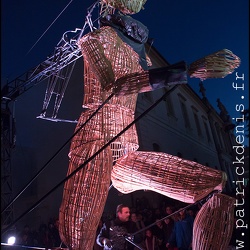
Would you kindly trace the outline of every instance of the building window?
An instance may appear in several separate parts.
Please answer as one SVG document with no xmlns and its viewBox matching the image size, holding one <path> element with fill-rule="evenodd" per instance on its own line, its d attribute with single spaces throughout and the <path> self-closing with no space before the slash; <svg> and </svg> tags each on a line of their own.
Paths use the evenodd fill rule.
<svg viewBox="0 0 250 250">
<path fill-rule="evenodd" d="M 207 123 L 204 121 L 204 126 L 206 134 L 207 140 L 209 142 L 211 142 L 211 137 L 209 132 Z"/>
<path fill-rule="evenodd" d="M 187 128 L 190 128 L 190 126 L 191 128 L 189 119 L 187 109 L 184 103 L 182 101 L 181 103 L 181 107 L 184 120 L 185 124 L 186 129 Z"/>
<path fill-rule="evenodd" d="M 181 158 L 182 158 L 182 153 L 178 152 L 177 151 L 177 156 Z"/>
<path fill-rule="evenodd" d="M 215 124 L 217 137 L 219 145 L 219 148 L 222 149 L 224 148 L 224 146 L 222 138 L 221 130 L 218 123 Z"/>
<path fill-rule="evenodd" d="M 156 143 L 153 143 L 153 151 L 158 152 L 162 151 L 160 150 L 160 146 Z"/>
<path fill-rule="evenodd" d="M 166 105 L 167 111 L 167 115 L 170 116 L 174 117 L 175 115 L 174 108 L 172 100 L 171 95 L 168 95 L 164 100 Z M 165 92 L 167 92 L 170 90 L 165 89 Z"/>
<path fill-rule="evenodd" d="M 187 108 L 185 102 L 186 102 L 186 98 L 185 98 L 181 95 L 179 93 L 180 102 L 182 113 L 184 120 L 184 124 L 185 128 L 191 128 L 191 127 L 188 114 Z"/>
<path fill-rule="evenodd" d="M 199 118 L 196 111 L 194 111 L 194 119 L 197 131 L 198 135 L 201 136 L 201 128 Z"/>
<path fill-rule="evenodd" d="M 194 120 L 197 131 L 198 136 L 201 136 L 202 134 L 200 122 L 198 114 L 198 111 L 199 113 L 198 109 L 193 106 L 192 107 L 194 116 Z"/>
</svg>

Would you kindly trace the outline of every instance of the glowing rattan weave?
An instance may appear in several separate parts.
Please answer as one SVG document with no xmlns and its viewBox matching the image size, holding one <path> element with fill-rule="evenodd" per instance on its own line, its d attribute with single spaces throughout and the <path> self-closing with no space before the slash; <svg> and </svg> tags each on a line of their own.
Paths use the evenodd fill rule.
<svg viewBox="0 0 250 250">
<path fill-rule="evenodd" d="M 65 183 L 62 204 L 60 208 L 59 223 L 60 236 L 65 244 L 72 250 L 92 249 L 96 235 L 96 230 L 104 208 L 110 183 L 113 163 L 117 160 L 112 172 L 113 185 L 121 192 L 126 193 L 141 189 L 148 189 L 179 200 L 192 203 L 204 197 L 213 190 L 222 190 L 225 184 L 226 179 L 223 172 L 206 167 L 200 164 L 163 153 L 149 152 L 132 152 L 138 149 L 138 141 L 135 126 L 132 126 L 113 143 L 99 154 Z M 72 139 L 69 155 L 70 160 L 68 174 L 72 172 L 92 156 L 112 138 L 133 121 L 137 97 L 137 89 L 148 88 L 148 72 L 143 71 L 139 63 L 139 57 L 129 45 L 125 44 L 111 27 L 105 26 L 82 37 L 78 44 L 82 51 L 84 62 L 84 100 L 83 105 L 85 109 L 79 118 L 76 130 L 80 128 L 98 107 L 114 91 L 122 85 L 124 92 L 132 84 L 131 91 L 125 96 L 114 96 Z M 108 1 L 116 4 L 120 1 Z M 143 1 L 133 1 L 138 3 Z"/>
<path fill-rule="evenodd" d="M 229 244 L 232 235 L 234 224 L 234 207 L 235 199 L 226 195 L 220 194 L 213 194 L 212 198 L 203 205 L 196 216 L 194 223 L 192 249 L 197 250 L 226 250 Z"/>
<path fill-rule="evenodd" d="M 222 190 L 225 184 L 226 178 L 225 173 L 202 165 L 195 162 L 182 159 L 165 153 L 136 151 L 137 152 L 131 152 L 118 160 L 113 168 L 111 178 L 114 187 L 123 193 L 129 193 L 138 190 L 147 189 L 178 200 L 189 203 L 192 203 L 204 197 L 214 190 Z"/>
<path fill-rule="evenodd" d="M 66 245 L 71 249 L 77 250 L 86 249 L 92 249 L 95 240 L 97 227 L 99 223 L 106 201 L 111 179 L 111 170 L 114 162 L 126 153 L 138 149 L 138 140 L 135 126 L 131 126 L 126 132 L 122 134 L 119 138 L 103 151 L 99 154 L 65 183 L 62 203 L 60 208 L 59 223 L 59 229 L 61 238 Z M 111 94 L 114 81 L 118 78 L 136 72 L 142 71 L 141 67 L 138 63 L 138 56 L 129 46 L 125 45 L 111 28 L 105 28 L 90 33 L 83 37 L 80 44 L 84 58 L 84 99 L 83 106 L 85 109 L 78 120 L 76 131 L 81 127 L 103 101 Z M 114 97 L 76 134 L 72 140 L 69 154 L 70 162 L 68 171 L 68 175 L 92 156 L 103 146 L 123 129 L 133 121 L 137 97 L 137 93 L 128 96 Z M 104 88 L 110 89 L 108 91 L 102 90 Z"/>
<path fill-rule="evenodd" d="M 129 74 L 137 72 L 144 72 L 139 64 L 139 58 L 138 54 L 134 52 L 130 46 L 123 42 L 114 30 L 110 26 L 105 26 L 85 36 L 80 39 L 79 45 L 82 49 L 83 54 L 84 58 L 88 61 L 91 71 L 93 71 L 96 77 L 104 90 L 109 90 L 113 87 L 116 80 Z"/>
<path fill-rule="evenodd" d="M 115 8 L 120 10 L 121 11 L 125 14 L 133 14 L 137 13 L 142 9 L 144 4 L 145 4 L 147 0 L 101 0 L 105 3 Z"/>
<path fill-rule="evenodd" d="M 217 52 L 207 56 L 194 62 L 190 64 L 189 71 L 189 73 L 190 77 L 194 77 L 203 80 L 210 78 L 222 78 L 233 72 L 235 68 L 239 67 L 240 63 L 240 58 L 232 53 L 229 49 L 224 49 Z"/>
</svg>

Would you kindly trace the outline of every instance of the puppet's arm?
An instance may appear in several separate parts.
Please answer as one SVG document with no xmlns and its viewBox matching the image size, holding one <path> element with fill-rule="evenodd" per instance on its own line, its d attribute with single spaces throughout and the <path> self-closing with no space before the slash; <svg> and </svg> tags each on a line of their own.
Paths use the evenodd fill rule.
<svg viewBox="0 0 250 250">
<path fill-rule="evenodd" d="M 135 93 L 139 93 L 151 91 L 161 88 L 166 87 L 177 84 L 187 84 L 187 67 L 184 61 L 165 67 L 152 69 L 142 72 L 129 74 L 116 80 L 114 84 L 114 91 L 118 96 L 127 95 Z"/>
</svg>

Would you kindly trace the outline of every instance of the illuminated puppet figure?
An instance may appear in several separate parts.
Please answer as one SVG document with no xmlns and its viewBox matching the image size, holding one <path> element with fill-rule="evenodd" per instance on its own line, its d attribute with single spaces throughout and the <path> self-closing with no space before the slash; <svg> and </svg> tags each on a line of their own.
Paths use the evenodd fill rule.
<svg viewBox="0 0 250 250">
<path fill-rule="evenodd" d="M 70 174 L 93 155 L 134 120 L 134 115 L 138 93 L 178 84 L 187 84 L 187 75 L 203 79 L 217 77 L 223 77 L 233 71 L 239 64 L 239 59 L 226 49 L 194 63 L 188 67 L 184 62 L 157 69 L 147 69 L 151 62 L 146 55 L 144 46 L 148 37 L 148 31 L 145 26 L 128 15 L 139 12 L 147 0 L 100 0 L 102 10 L 101 27 L 83 36 L 78 43 L 84 57 L 84 111 L 79 118 L 76 130 L 80 128 L 105 100 L 113 93 L 116 93 L 75 136 L 72 141 L 69 154 L 69 165 L 68 174 Z M 179 158 L 165 153 L 136 151 L 139 147 L 136 129 L 134 125 L 102 151 L 65 183 L 59 217 L 60 223 L 59 229 L 62 240 L 72 250 L 92 249 L 95 240 L 97 228 L 105 206 L 111 179 L 113 186 L 121 192 L 126 193 L 141 189 L 148 189 L 187 203 L 192 203 L 206 196 L 214 190 L 222 191 L 226 181 L 226 176 L 224 172 L 207 167 L 197 163 Z M 218 193 L 212 198 L 226 201 L 216 203 L 219 218 L 213 217 L 209 219 L 223 220 L 223 208 L 232 215 L 233 199 Z M 230 221 L 227 221 L 228 225 L 221 235 L 215 227 L 208 229 L 214 233 L 213 241 L 223 246 L 227 244 L 232 231 Z M 211 242 L 203 242 L 197 238 L 193 249 L 209 249 L 203 246 Z M 198 238 L 205 223 L 201 224 L 197 221 L 194 227 Z M 214 58 L 220 61 L 220 65 L 215 72 L 213 68 L 215 64 Z M 219 246 L 211 249 L 224 249 Z M 116 13 L 117 8 L 120 12 Z"/>
</svg>

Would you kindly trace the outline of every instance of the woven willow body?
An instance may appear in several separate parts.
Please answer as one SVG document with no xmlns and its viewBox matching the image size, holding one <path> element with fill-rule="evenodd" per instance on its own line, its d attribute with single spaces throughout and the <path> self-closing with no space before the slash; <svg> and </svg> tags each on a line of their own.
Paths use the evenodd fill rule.
<svg viewBox="0 0 250 250">
<path fill-rule="evenodd" d="M 133 151 L 138 149 L 138 140 L 135 126 L 132 126 L 114 142 L 65 183 L 62 203 L 60 209 L 60 214 L 59 218 L 60 224 L 59 228 L 61 237 L 64 243 L 72 249 L 92 249 L 95 240 L 97 227 L 101 218 L 107 197 L 111 178 L 111 171 L 114 161 L 129 151 Z M 114 80 L 130 73 L 143 71 L 138 63 L 138 56 L 130 47 L 123 43 L 113 30 L 109 28 L 105 28 L 88 34 L 82 38 L 80 44 L 84 59 L 84 98 L 83 107 L 88 109 L 82 113 L 77 124 L 76 130 L 82 125 L 97 108 L 110 94 L 112 89 L 108 92 L 102 89 L 100 80 L 102 80 L 102 85 L 107 85 L 114 82 Z M 72 172 L 97 151 L 107 142 L 120 132 L 124 128 L 134 120 L 134 112 L 137 98 L 137 94 L 133 94 L 125 97 L 113 97 L 110 102 L 101 109 L 81 130 L 73 139 L 71 145 L 69 154 L 70 160 L 68 174 Z"/>
<path fill-rule="evenodd" d="M 114 167 L 112 174 L 113 185 L 122 192 L 130 192 L 140 189 L 150 189 L 176 199 L 187 202 L 193 202 L 205 196 L 214 189 L 221 190 L 225 183 L 224 174 L 220 171 L 215 170 L 190 161 L 185 160 L 162 153 L 150 152 L 137 152 L 138 146 L 138 140 L 135 126 L 132 126 L 113 143 L 99 154 L 65 183 L 59 217 L 59 230 L 62 241 L 72 250 L 87 250 L 92 249 L 96 236 L 96 232 L 106 201 L 110 184 L 113 164 L 118 160 Z M 130 95 L 114 97 L 82 128 L 72 140 L 69 155 L 70 161 L 68 175 L 92 156 L 107 142 L 134 120 L 134 114 L 137 97 L 137 85 L 143 84 L 148 85 L 148 72 L 141 69 L 138 56 L 131 47 L 124 43 L 110 27 L 104 27 L 86 35 L 79 42 L 84 60 L 84 98 L 83 105 L 86 109 L 79 118 L 76 130 L 83 124 L 97 108 L 113 91 L 117 80 L 125 83 L 129 89 L 133 85 Z"/>
</svg>

